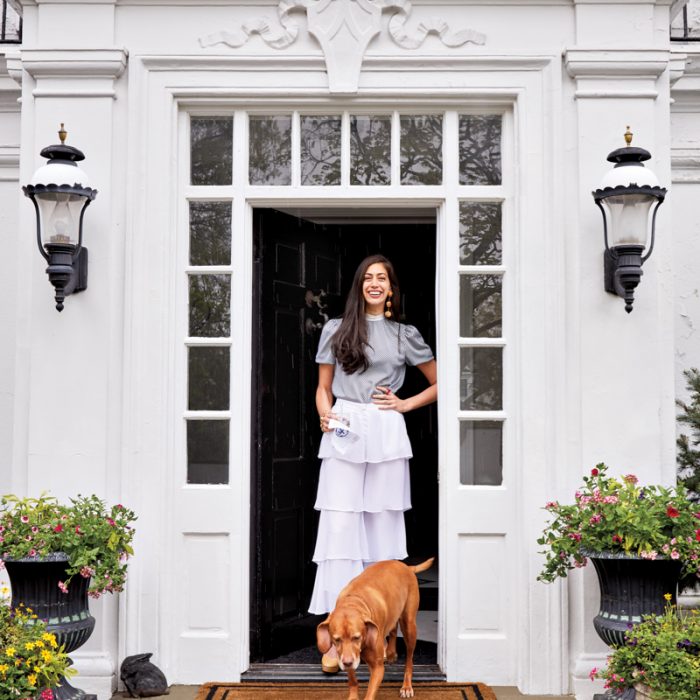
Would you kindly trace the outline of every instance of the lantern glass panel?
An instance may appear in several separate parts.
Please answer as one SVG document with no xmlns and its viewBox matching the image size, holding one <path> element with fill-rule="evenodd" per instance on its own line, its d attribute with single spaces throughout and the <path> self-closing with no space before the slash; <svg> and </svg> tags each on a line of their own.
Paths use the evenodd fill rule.
<svg viewBox="0 0 700 700">
<path fill-rule="evenodd" d="M 48 192 L 36 194 L 36 198 L 40 214 L 42 239 L 43 245 L 52 244 L 78 245 L 80 236 L 80 215 L 85 203 L 85 197 L 76 194 Z"/>
<path fill-rule="evenodd" d="M 640 194 L 629 194 L 606 197 L 602 202 L 606 210 L 606 215 L 608 222 L 608 241 L 610 246 L 635 244 L 647 247 L 647 239 L 649 231 L 649 214 L 651 207 L 657 200 L 654 196 Z"/>
</svg>

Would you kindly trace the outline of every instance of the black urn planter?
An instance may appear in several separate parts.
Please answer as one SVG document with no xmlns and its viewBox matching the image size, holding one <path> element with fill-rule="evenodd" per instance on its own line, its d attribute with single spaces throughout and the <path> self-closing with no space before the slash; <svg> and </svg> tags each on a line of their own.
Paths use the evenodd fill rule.
<svg viewBox="0 0 700 700">
<path fill-rule="evenodd" d="M 38 618 L 46 621 L 48 630 L 55 635 L 59 646 L 65 646 L 66 653 L 71 653 L 84 644 L 93 632 L 95 620 L 89 613 L 88 594 L 90 579 L 78 575 L 73 577 L 68 586 L 68 593 L 63 593 L 57 584 L 67 578 L 66 569 L 68 558 L 64 553 L 54 553 L 42 558 L 6 559 L 5 563 L 12 590 L 11 606 L 15 607 L 21 604 L 31 609 Z M 83 700 L 89 697 L 81 690 L 73 687 L 65 680 L 53 690 L 56 700 Z"/>
<path fill-rule="evenodd" d="M 610 646 L 618 646 L 625 643 L 625 635 L 647 615 L 663 615 L 667 600 L 663 597 L 670 593 L 672 605 L 676 603 L 676 594 L 682 566 L 679 561 L 668 559 L 659 559 L 653 560 L 622 554 L 599 552 L 585 552 L 593 563 L 598 577 L 600 589 L 600 609 L 593 621 L 596 631 L 603 641 Z"/>
</svg>

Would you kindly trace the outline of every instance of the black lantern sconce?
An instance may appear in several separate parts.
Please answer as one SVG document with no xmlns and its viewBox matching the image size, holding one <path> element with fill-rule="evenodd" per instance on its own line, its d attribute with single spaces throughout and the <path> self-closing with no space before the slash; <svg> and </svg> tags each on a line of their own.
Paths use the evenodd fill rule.
<svg viewBox="0 0 700 700">
<path fill-rule="evenodd" d="M 65 297 L 73 293 L 86 290 L 87 284 L 88 250 L 82 246 L 83 232 L 83 217 L 86 208 L 97 195 L 97 191 L 87 186 L 88 176 L 75 164 L 86 157 L 81 151 L 65 144 L 67 134 L 62 123 L 58 133 L 61 143 L 44 148 L 40 154 L 49 161 L 35 172 L 30 183 L 22 188 L 25 195 L 33 201 L 37 218 L 37 243 L 41 254 L 49 264 L 46 270 L 50 281 L 55 288 L 56 310 L 62 311 Z"/>
<path fill-rule="evenodd" d="M 654 244 L 656 215 L 659 207 L 664 200 L 667 190 L 661 187 L 655 174 L 643 165 L 643 161 L 650 160 L 651 154 L 644 149 L 631 146 L 632 136 L 628 126 L 625 135 L 626 147 L 614 150 L 608 155 L 607 160 L 616 164 L 604 177 L 600 187 L 592 193 L 596 204 L 603 214 L 605 240 L 604 271 L 605 291 L 624 298 L 627 314 L 633 310 L 634 292 L 642 276 L 642 266 L 652 253 Z"/>
</svg>

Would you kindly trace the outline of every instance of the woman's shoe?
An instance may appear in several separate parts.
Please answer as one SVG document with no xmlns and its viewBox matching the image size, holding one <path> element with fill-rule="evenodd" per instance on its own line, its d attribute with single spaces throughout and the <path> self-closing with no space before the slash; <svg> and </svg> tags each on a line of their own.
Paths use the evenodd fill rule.
<svg viewBox="0 0 700 700">
<path fill-rule="evenodd" d="M 331 656 L 328 654 L 323 654 L 321 662 L 322 672 L 329 674 L 334 674 L 339 672 L 339 661 L 336 655 Z"/>
</svg>

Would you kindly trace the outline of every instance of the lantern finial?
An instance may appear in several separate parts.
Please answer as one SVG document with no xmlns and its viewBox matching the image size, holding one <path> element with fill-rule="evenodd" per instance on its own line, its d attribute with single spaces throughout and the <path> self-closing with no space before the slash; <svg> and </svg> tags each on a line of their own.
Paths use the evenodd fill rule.
<svg viewBox="0 0 700 700">
<path fill-rule="evenodd" d="M 626 128 L 626 131 L 624 135 L 624 138 L 627 146 L 630 146 L 632 141 L 633 136 L 633 132 L 630 131 L 630 127 L 629 124 Z"/>
<path fill-rule="evenodd" d="M 60 130 L 58 131 L 58 135 L 60 139 L 62 145 L 64 144 L 67 136 L 67 133 L 64 128 L 64 123 L 60 123 Z"/>
</svg>

